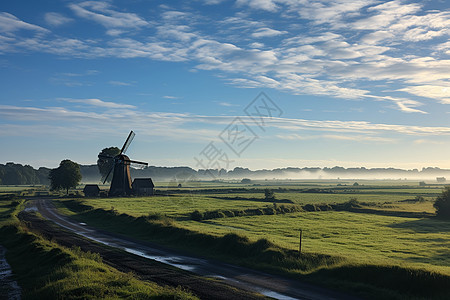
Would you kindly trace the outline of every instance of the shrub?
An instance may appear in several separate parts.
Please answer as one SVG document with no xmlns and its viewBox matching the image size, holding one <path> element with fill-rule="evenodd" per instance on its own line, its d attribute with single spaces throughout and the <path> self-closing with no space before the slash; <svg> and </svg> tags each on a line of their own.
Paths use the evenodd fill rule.
<svg viewBox="0 0 450 300">
<path fill-rule="evenodd" d="M 414 200 L 417 202 L 425 202 L 425 198 L 423 196 L 419 195 L 417 196 L 416 196 Z"/>
<path fill-rule="evenodd" d="M 435 201 L 434 206 L 436 209 L 436 213 L 438 217 L 442 217 L 445 218 L 450 219 L 450 187 L 448 186 L 442 191 L 441 195 L 438 196 Z"/>
<path fill-rule="evenodd" d="M 302 208 L 306 211 L 311 212 L 316 211 L 316 207 L 312 204 L 307 204 Z"/>
<path fill-rule="evenodd" d="M 203 214 L 201 213 L 197 210 L 195 210 L 195 211 L 191 213 L 191 219 L 195 221 L 201 221 L 203 218 Z"/>
<path fill-rule="evenodd" d="M 241 181 L 242 184 L 251 184 L 252 180 L 251 182 L 251 179 L 247 178 L 243 178 Z"/>
<path fill-rule="evenodd" d="M 275 200 L 275 195 L 273 191 L 274 190 L 269 189 L 265 189 L 264 191 L 265 197 L 266 200 L 271 201 Z"/>
</svg>

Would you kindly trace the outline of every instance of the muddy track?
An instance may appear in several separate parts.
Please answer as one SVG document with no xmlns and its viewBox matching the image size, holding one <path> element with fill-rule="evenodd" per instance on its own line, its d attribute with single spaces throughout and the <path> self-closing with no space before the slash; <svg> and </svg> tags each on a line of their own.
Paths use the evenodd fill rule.
<svg viewBox="0 0 450 300">
<path fill-rule="evenodd" d="M 248 291 L 242 290 L 232 287 L 217 280 L 209 279 L 161 263 L 138 256 L 130 254 L 124 251 L 97 243 L 75 234 L 68 231 L 47 220 L 42 219 L 33 213 L 25 212 L 21 212 L 18 217 L 26 224 L 29 229 L 42 235 L 46 238 L 54 241 L 63 246 L 68 247 L 78 246 L 84 251 L 99 253 L 105 263 L 123 272 L 132 272 L 137 275 L 140 279 L 154 282 L 161 285 L 166 285 L 176 287 L 180 286 L 190 291 L 202 299 L 264 299 L 264 297 Z"/>
</svg>

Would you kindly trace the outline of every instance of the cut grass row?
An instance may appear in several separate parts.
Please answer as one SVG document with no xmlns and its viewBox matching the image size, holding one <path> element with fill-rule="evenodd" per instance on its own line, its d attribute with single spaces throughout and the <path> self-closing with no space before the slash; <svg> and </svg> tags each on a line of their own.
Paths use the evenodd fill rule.
<svg viewBox="0 0 450 300">
<path fill-rule="evenodd" d="M 47 240 L 29 231 L 21 225 L 16 216 L 21 204 L 2 201 L 0 205 L 0 242 L 7 250 L 7 259 L 12 268 L 15 278 L 22 289 L 22 299 L 89 299 L 112 298 L 149 299 L 195 299 L 195 297 L 183 290 L 159 286 L 155 283 L 141 281 L 131 274 L 125 274 L 103 263 L 101 257 L 97 254 L 83 252 L 78 248 L 69 249 Z"/>
<path fill-rule="evenodd" d="M 58 203 L 66 206 L 66 211 L 71 211 L 72 217 L 101 229 L 122 234 L 146 241 L 154 242 L 200 255 L 223 260 L 233 263 L 286 275 L 346 290 L 368 298 L 400 299 L 409 298 L 426 298 L 445 299 L 449 297 L 450 276 L 436 271 L 416 268 L 404 265 L 391 265 L 378 261 L 374 263 L 369 261 L 362 263 L 334 255 L 318 254 L 312 249 L 308 249 L 300 257 L 295 250 L 279 246 L 264 237 L 258 238 L 245 236 L 235 233 L 229 233 L 228 226 L 222 226 L 228 233 L 220 232 L 210 233 L 208 224 L 192 221 L 176 222 L 169 218 L 144 216 L 136 217 L 125 214 L 121 214 L 114 210 L 96 209 L 73 200 Z M 195 228 L 195 224 L 205 225 L 204 229 Z M 228 218 L 234 221 L 248 218 Z M 248 217 L 249 223 L 253 222 L 255 217 Z M 260 216 L 265 219 L 270 216 Z M 358 250 L 364 255 L 363 250 Z"/>
</svg>

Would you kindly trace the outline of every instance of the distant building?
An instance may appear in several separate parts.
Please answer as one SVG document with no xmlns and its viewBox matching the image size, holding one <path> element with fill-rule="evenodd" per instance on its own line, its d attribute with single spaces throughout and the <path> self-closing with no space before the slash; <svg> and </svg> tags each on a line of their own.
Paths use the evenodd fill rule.
<svg viewBox="0 0 450 300">
<path fill-rule="evenodd" d="M 446 178 L 444 177 L 437 177 L 436 180 L 438 182 L 445 182 L 446 180 Z"/>
<path fill-rule="evenodd" d="M 154 185 L 151 178 L 135 178 L 132 184 L 132 188 L 133 192 L 135 195 L 144 196 L 149 196 L 154 195 Z"/>
<path fill-rule="evenodd" d="M 98 185 L 94 184 L 88 184 L 84 186 L 83 192 L 86 197 L 98 197 L 100 193 L 100 189 Z"/>
</svg>

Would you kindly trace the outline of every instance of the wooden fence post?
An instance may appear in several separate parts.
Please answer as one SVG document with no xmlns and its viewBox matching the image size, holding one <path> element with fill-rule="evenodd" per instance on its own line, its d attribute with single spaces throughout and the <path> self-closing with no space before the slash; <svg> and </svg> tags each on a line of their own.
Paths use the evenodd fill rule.
<svg viewBox="0 0 450 300">
<path fill-rule="evenodd" d="M 300 230 L 299 243 L 299 253 L 301 256 L 302 248 L 302 229 L 298 229 Z"/>
</svg>

